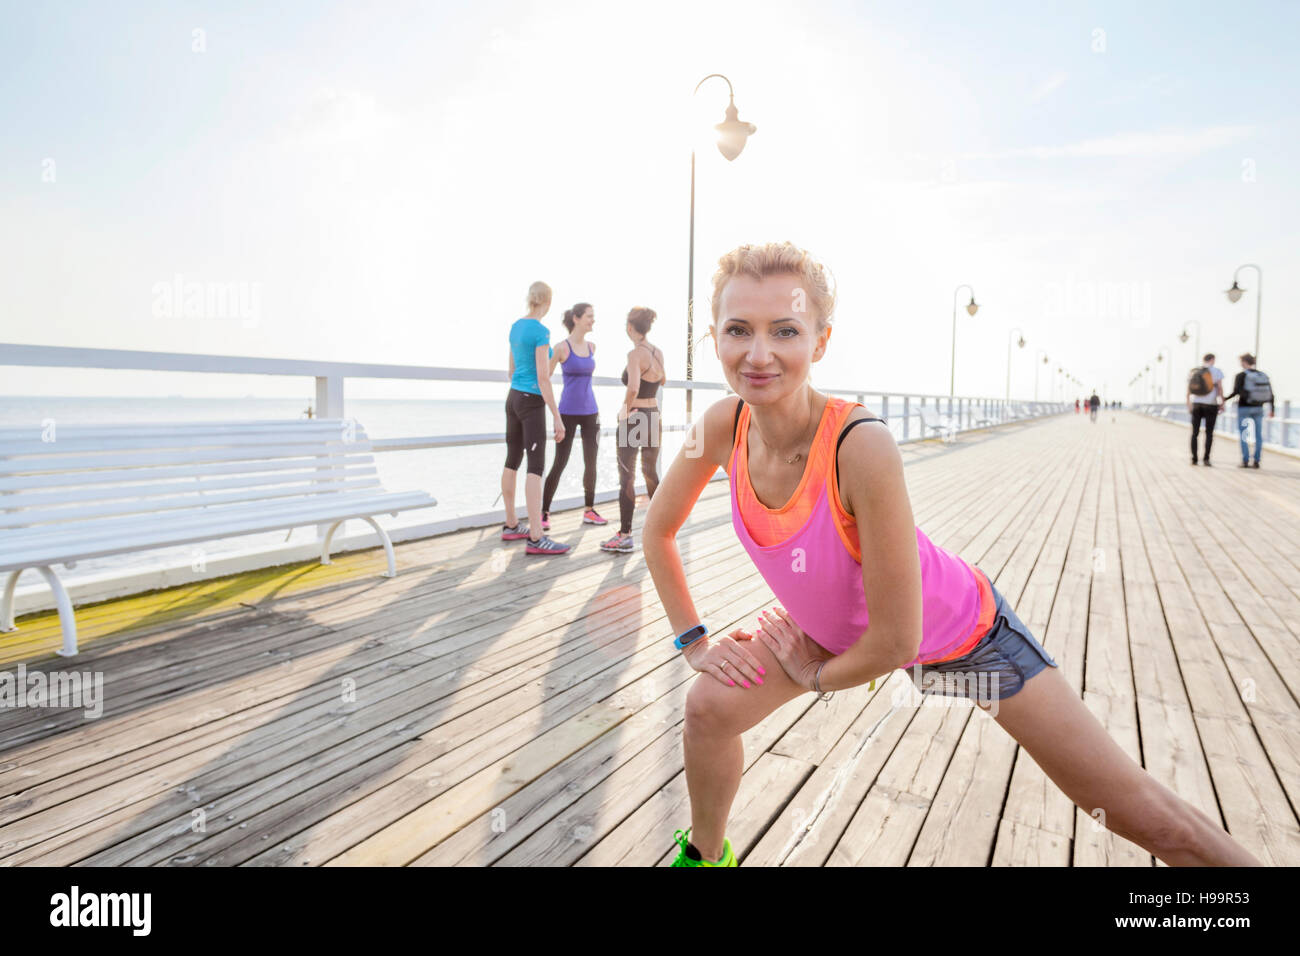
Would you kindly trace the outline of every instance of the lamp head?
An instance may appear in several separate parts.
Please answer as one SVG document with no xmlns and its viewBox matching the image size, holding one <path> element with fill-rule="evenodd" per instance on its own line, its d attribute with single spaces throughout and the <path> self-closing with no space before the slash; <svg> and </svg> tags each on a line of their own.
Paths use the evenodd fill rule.
<svg viewBox="0 0 1300 956">
<path fill-rule="evenodd" d="M 1230 302 L 1235 303 L 1240 299 L 1244 291 L 1239 286 L 1235 279 L 1232 286 L 1229 290 L 1226 290 L 1226 294 Z"/>
<path fill-rule="evenodd" d="M 1023 335 L 1018 339 L 1018 347 L 1023 349 L 1026 345 L 1026 341 Z"/>
<path fill-rule="evenodd" d="M 968 314 L 973 317 L 977 312 L 979 307 L 976 303 L 972 294 L 971 300 L 966 307 Z"/>
<path fill-rule="evenodd" d="M 733 97 L 730 101 L 724 122 L 714 126 L 718 133 L 717 145 L 722 155 L 729 161 L 735 160 L 743 150 L 749 136 L 756 132 L 756 126 L 751 123 L 740 121 Z"/>
<path fill-rule="evenodd" d="M 1181 333 L 1179 337 L 1180 342 L 1185 343 L 1189 340 L 1189 336 L 1185 328 Z"/>
</svg>

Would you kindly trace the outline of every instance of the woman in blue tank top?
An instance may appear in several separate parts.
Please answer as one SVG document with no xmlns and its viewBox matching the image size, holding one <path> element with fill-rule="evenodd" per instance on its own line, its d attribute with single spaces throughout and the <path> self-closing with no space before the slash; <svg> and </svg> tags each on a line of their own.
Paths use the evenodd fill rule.
<svg viewBox="0 0 1300 956">
<path fill-rule="evenodd" d="M 583 485 L 585 498 L 584 523 L 602 525 L 608 522 L 594 510 L 599 423 L 598 408 L 592 388 L 595 344 L 585 339 L 594 326 L 594 308 L 588 303 L 578 303 L 564 313 L 563 324 L 570 334 L 553 349 L 550 367 L 552 375 L 557 364 L 561 366 L 564 382 L 562 396 L 558 405 L 565 431 L 563 439 L 557 443 L 554 461 L 545 483 L 542 510 L 542 528 L 549 529 L 549 511 L 563 471 L 567 464 L 575 434 L 581 428 L 584 459 Z"/>
</svg>

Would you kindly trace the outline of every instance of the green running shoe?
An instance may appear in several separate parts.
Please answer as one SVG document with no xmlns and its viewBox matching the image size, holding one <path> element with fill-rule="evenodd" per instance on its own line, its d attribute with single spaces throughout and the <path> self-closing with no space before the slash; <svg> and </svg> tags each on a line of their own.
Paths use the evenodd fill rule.
<svg viewBox="0 0 1300 956">
<path fill-rule="evenodd" d="M 671 865 L 675 867 L 737 867 L 738 863 L 735 857 L 729 840 L 724 837 L 724 849 L 722 858 L 715 862 L 710 862 L 703 859 L 700 853 L 687 839 L 690 829 L 675 831 L 674 838 L 681 848 L 677 857 Z"/>
</svg>

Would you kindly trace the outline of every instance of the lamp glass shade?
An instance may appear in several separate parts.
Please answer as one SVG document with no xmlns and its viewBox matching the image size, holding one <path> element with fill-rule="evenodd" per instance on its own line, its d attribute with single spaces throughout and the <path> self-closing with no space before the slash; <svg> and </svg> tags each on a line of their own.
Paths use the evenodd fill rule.
<svg viewBox="0 0 1300 956">
<path fill-rule="evenodd" d="M 733 161 L 741 154 L 749 136 L 756 132 L 756 125 L 738 120 L 738 110 L 732 101 L 727 108 L 725 121 L 714 127 L 718 134 L 717 144 L 720 152 L 729 161 Z"/>
<path fill-rule="evenodd" d="M 1026 341 L 1022 335 L 1018 341 L 1018 347 L 1023 349 L 1026 345 Z"/>
<path fill-rule="evenodd" d="M 1240 288 L 1234 280 L 1233 286 L 1228 290 L 1226 290 L 1226 294 L 1230 302 L 1235 303 L 1240 300 L 1244 290 Z"/>
<path fill-rule="evenodd" d="M 1188 333 L 1184 330 L 1179 336 L 1180 342 L 1185 344 L 1189 339 Z"/>
<path fill-rule="evenodd" d="M 967 311 L 970 316 L 974 316 L 979 308 L 972 297 L 970 302 L 966 308 Z"/>
</svg>

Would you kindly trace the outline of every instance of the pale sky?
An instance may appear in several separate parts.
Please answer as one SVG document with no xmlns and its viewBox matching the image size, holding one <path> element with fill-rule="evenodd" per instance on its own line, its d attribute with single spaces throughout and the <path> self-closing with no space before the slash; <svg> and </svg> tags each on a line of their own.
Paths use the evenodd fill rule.
<svg viewBox="0 0 1300 956">
<path fill-rule="evenodd" d="M 1200 321 L 1202 343 L 1230 373 L 1254 342 L 1256 275 L 1243 273 L 1246 295 L 1234 306 L 1223 295 L 1239 263 L 1258 262 L 1266 273 L 1260 360 L 1284 396 L 1300 400 L 1300 279 L 1294 266 L 1300 222 L 1297 56 L 1300 4 L 1093 3 L 1052 10 L 1041 4 L 612 2 L 28 4 L 0 1 L 0 342 L 276 357 L 504 368 L 507 331 L 535 278 L 556 289 L 548 324 L 557 342 L 566 305 L 593 302 L 605 376 L 620 373 L 626 311 L 647 304 L 660 315 L 650 338 L 666 350 L 670 376 L 684 376 L 690 147 L 697 144 L 696 331 L 707 326 L 711 274 L 719 256 L 739 243 L 788 238 L 823 259 L 838 280 L 839 304 L 831 347 L 814 380 L 823 386 L 947 394 L 953 288 L 971 283 L 981 310 L 958 316 L 957 394 L 1000 397 L 1005 389 L 1008 332 L 1018 326 L 1028 343 L 1013 355 L 1012 395 L 1031 398 L 1038 350 L 1108 397 L 1133 399 L 1126 383 L 1163 348 L 1172 355 L 1172 388 L 1181 397 L 1194 346 L 1176 341 L 1187 319 Z M 0 368 L 0 394 L 305 395 L 304 380 Z M 169 315 L 158 297 L 180 280 L 243 290 L 257 318 Z M 731 78 L 741 118 L 759 127 L 738 160 L 727 163 L 709 140 L 728 102 L 723 81 L 694 84 L 714 71 Z M 449 393 L 424 384 L 349 382 L 350 396 L 441 397 Z M 697 353 L 697 378 L 722 378 L 709 344 Z M 493 398 L 503 385 L 455 393 Z"/>
</svg>

